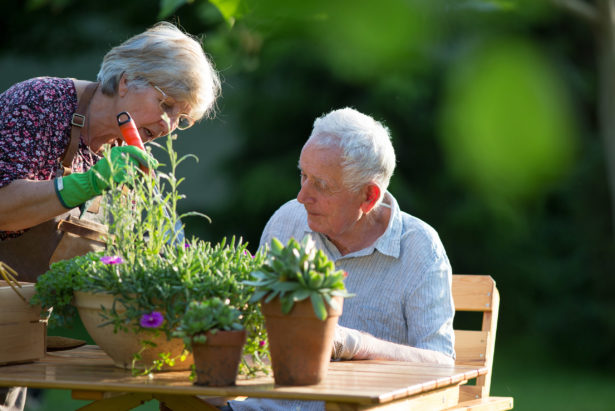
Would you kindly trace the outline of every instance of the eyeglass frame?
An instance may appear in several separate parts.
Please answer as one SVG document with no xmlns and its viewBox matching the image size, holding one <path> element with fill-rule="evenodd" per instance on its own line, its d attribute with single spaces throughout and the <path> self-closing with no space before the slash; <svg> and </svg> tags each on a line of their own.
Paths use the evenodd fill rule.
<svg viewBox="0 0 615 411">
<path fill-rule="evenodd" d="M 184 113 L 177 113 L 178 119 L 177 128 L 180 130 L 185 130 L 193 126 L 195 122 L 193 118 L 188 115 Z M 163 113 L 166 113 L 171 118 L 169 111 L 164 109 L 163 104 L 168 104 L 164 102 L 170 98 L 161 88 L 151 82 L 152 87 L 154 88 L 162 94 L 163 98 L 164 99 L 159 102 L 159 106 Z M 188 121 L 189 124 L 186 126 L 182 126 L 182 120 Z"/>
</svg>

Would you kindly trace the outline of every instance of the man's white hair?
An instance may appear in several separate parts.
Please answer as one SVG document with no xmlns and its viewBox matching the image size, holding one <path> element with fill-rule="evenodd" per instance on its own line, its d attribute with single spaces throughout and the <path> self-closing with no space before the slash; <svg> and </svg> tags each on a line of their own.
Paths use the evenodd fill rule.
<svg viewBox="0 0 615 411">
<path fill-rule="evenodd" d="M 374 183 L 379 186 L 381 193 L 380 202 L 387 189 L 396 164 L 396 159 L 388 128 L 374 119 L 351 108 L 346 107 L 329 113 L 316 119 L 314 123 L 312 133 L 304 146 L 311 145 L 327 148 L 341 148 L 343 176 L 344 185 L 349 189 L 355 191 L 360 189 L 368 183 Z"/>
</svg>

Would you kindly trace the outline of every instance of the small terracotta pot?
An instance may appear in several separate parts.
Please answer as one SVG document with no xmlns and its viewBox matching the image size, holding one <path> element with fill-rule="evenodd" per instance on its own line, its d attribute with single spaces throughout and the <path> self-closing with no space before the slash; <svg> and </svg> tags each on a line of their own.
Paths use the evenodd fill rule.
<svg viewBox="0 0 615 411">
<path fill-rule="evenodd" d="M 326 321 L 322 321 L 315 315 L 310 298 L 297 302 L 289 314 L 282 314 L 280 301 L 278 297 L 267 303 L 262 302 L 262 310 L 264 315 L 275 382 L 279 385 L 310 385 L 319 383 L 325 377 L 330 359 L 335 328 L 338 318 L 342 313 L 343 297 L 333 297 L 339 308 L 335 311 L 327 304 L 328 315 Z"/>
<path fill-rule="evenodd" d="M 206 332 L 206 343 L 192 343 L 192 348 L 197 379 L 194 384 L 196 385 L 215 386 L 230 386 L 235 385 L 235 381 L 238 373 L 238 368 L 242 355 L 243 349 L 246 339 L 246 330 L 239 330 L 237 331 L 217 331 L 216 333 Z"/>
</svg>

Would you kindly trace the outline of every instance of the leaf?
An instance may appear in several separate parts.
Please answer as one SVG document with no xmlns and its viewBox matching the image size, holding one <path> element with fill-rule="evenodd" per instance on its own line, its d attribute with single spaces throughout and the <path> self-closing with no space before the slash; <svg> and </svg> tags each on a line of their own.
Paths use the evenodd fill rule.
<svg viewBox="0 0 615 411">
<path fill-rule="evenodd" d="M 283 262 L 277 259 L 276 259 L 271 262 L 273 270 L 279 274 L 285 273 L 284 272 L 286 267 L 285 266 Z"/>
<path fill-rule="evenodd" d="M 160 10 L 158 16 L 159 18 L 163 19 L 171 15 L 181 6 L 187 3 L 187 0 L 160 0 Z"/>
<path fill-rule="evenodd" d="M 302 274 L 297 276 L 297 280 L 303 287 L 307 287 L 308 286 Z"/>
<path fill-rule="evenodd" d="M 229 25 L 233 25 L 236 18 L 243 16 L 242 15 L 240 8 L 242 1 L 240 0 L 210 0 L 210 3 L 216 6 Z"/>
<path fill-rule="evenodd" d="M 272 286 L 272 289 L 274 289 L 282 292 L 293 291 L 301 288 L 301 285 L 297 283 L 293 282 L 280 282 L 282 283 L 277 283 Z"/>
<path fill-rule="evenodd" d="M 261 291 L 256 291 L 252 296 L 250 300 L 250 303 L 253 303 L 259 301 L 268 293 L 269 293 L 269 290 L 259 290 Z"/>
<path fill-rule="evenodd" d="M 291 310 L 293 307 L 294 303 L 293 299 L 289 298 L 285 298 L 281 300 L 281 309 L 283 314 L 288 314 Z"/>
<path fill-rule="evenodd" d="M 317 272 L 313 270 L 312 269 L 309 273 L 309 278 L 310 276 L 309 283 L 309 287 L 313 289 L 316 289 L 320 288 L 323 282 L 323 276 L 321 275 Z"/>
<path fill-rule="evenodd" d="M 323 296 L 325 300 L 329 305 L 332 309 L 337 311 L 339 309 L 339 305 L 337 303 L 334 299 L 332 299 L 330 295 L 326 293 L 322 293 L 321 295 Z"/>
<path fill-rule="evenodd" d="M 187 212 L 180 215 L 179 218 L 182 219 L 186 217 L 195 216 L 201 217 L 207 220 L 211 223 L 212 221 L 210 217 L 202 213 L 195 211 L 189 211 L 191 212 Z"/>
<path fill-rule="evenodd" d="M 293 301 L 301 301 L 305 299 L 310 296 L 311 292 L 309 290 L 305 289 L 297 289 L 292 295 Z"/>
<path fill-rule="evenodd" d="M 270 293 L 265 300 L 267 303 L 274 299 L 279 293 L 278 291 L 274 291 Z"/>
<path fill-rule="evenodd" d="M 284 245 L 276 238 L 275 237 L 271 240 L 272 250 L 273 252 L 277 252 L 278 253 L 284 249 Z"/>
<path fill-rule="evenodd" d="M 317 293 L 311 293 L 310 297 L 312 302 L 313 308 L 316 315 L 320 320 L 324 321 L 327 317 L 327 312 L 324 301 L 321 295 Z"/>
<path fill-rule="evenodd" d="M 262 280 L 266 279 L 267 276 L 266 273 L 263 272 L 259 270 L 257 271 L 255 271 L 251 272 L 251 276 L 257 279 Z"/>
</svg>

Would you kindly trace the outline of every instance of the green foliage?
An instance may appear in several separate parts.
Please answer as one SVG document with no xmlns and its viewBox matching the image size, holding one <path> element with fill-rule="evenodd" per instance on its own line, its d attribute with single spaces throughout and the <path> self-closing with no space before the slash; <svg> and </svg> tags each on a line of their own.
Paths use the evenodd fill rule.
<svg viewBox="0 0 615 411">
<path fill-rule="evenodd" d="M 564 85 L 559 76 L 535 47 L 523 41 L 494 40 L 478 47 L 472 52 L 468 52 L 454 69 L 450 71 L 446 103 L 443 109 L 442 141 L 450 166 L 455 174 L 483 198 L 519 202 L 536 196 L 564 174 L 570 167 L 576 141 L 574 135 L 576 129 L 569 96 L 564 90 Z"/>
<path fill-rule="evenodd" d="M 266 261 L 261 269 L 253 272 L 254 281 L 247 281 L 246 284 L 255 286 L 256 290 L 250 301 L 254 303 L 263 299 L 266 303 L 277 297 L 281 300 L 282 313 L 288 314 L 292 309 L 295 302 L 310 298 L 316 315 L 320 319 L 324 321 L 327 316 L 325 302 L 333 308 L 337 308 L 332 296 L 350 297 L 345 288 L 344 281 L 346 274 L 343 270 L 336 270 L 334 265 L 321 250 L 317 250 L 313 241 L 309 235 L 299 243 L 292 237 L 285 246 L 276 238 L 271 239 L 271 247 Z"/>
<path fill-rule="evenodd" d="M 216 6 L 219 10 L 225 19 L 230 25 L 234 24 L 236 18 L 242 17 L 244 12 L 244 5 L 242 0 L 210 0 L 210 2 Z"/>
<path fill-rule="evenodd" d="M 182 180 L 175 177 L 175 169 L 186 157 L 179 159 L 172 146 L 173 137 L 168 136 L 166 150 L 169 157 L 169 172 L 147 175 L 139 170 L 128 178 L 132 190 L 127 190 L 110 179 L 110 189 L 101 200 L 109 226 L 106 250 L 54 264 L 38 281 L 34 300 L 45 308 L 54 307 L 53 321 L 65 325 L 75 314 L 75 309 L 70 306 L 73 290 L 112 294 L 115 298 L 113 308 L 102 312 L 103 317 L 117 330 L 137 332 L 143 329 L 143 319 L 155 314 L 165 316 L 161 323 L 156 322 L 152 327 L 170 338 L 180 322 L 190 303 L 217 297 L 238 308 L 242 315 L 242 326 L 248 330 L 248 339 L 254 339 L 249 349 L 256 351 L 256 341 L 262 340 L 264 331 L 262 316 L 257 306 L 248 304 L 255 288 L 245 283 L 251 273 L 264 263 L 264 254 L 259 252 L 253 255 L 248 252 L 246 244 L 233 238 L 228 244 L 226 238 L 215 245 L 195 238 L 185 242 L 179 242 L 175 228 L 179 218 L 175 207 L 182 197 L 177 190 Z M 114 308 L 120 304 L 126 311 L 119 313 Z M 200 214 L 187 213 L 181 216 Z M 162 359 L 166 362 L 174 359 Z"/>
<path fill-rule="evenodd" d="M 178 8 L 187 3 L 191 3 L 195 0 L 160 0 L 160 5 L 159 18 L 164 18 L 168 17 L 174 13 Z"/>
<path fill-rule="evenodd" d="M 191 347 L 192 342 L 204 344 L 206 341 L 205 333 L 209 331 L 214 332 L 218 330 L 226 331 L 239 330 L 243 329 L 240 319 L 241 312 L 229 305 L 230 300 L 223 301 L 217 297 L 202 301 L 191 301 L 186 311 L 182 318 L 178 327 L 173 335 L 183 339 L 186 347 Z"/>
<path fill-rule="evenodd" d="M 36 285 L 35 283 L 36 292 L 29 302 L 33 305 L 40 304 L 44 312 L 53 308 L 52 314 L 49 318 L 49 326 L 63 327 L 70 326 L 77 315 L 77 309 L 72 305 L 74 290 L 82 290 L 88 277 L 83 274 L 87 272 L 94 266 L 99 264 L 102 253 L 90 253 L 84 256 L 80 256 L 69 260 L 63 260 L 52 264 L 49 271 L 38 278 Z"/>
<path fill-rule="evenodd" d="M 257 364 L 251 369 L 246 363 L 241 365 L 244 373 L 251 373 L 264 366 L 260 359 L 266 353 L 266 348 L 259 343 L 265 339 L 263 317 L 257 305 L 248 303 L 255 289 L 244 282 L 250 278 L 250 273 L 264 262 L 264 254 L 258 253 L 253 256 L 247 251 L 246 244 L 232 240 L 227 244 L 225 239 L 216 245 L 193 239 L 188 246 L 165 247 L 166 253 L 153 256 L 143 254 L 126 258 L 121 264 L 106 264 L 101 261 L 104 253 L 95 253 L 54 264 L 49 271 L 39 278 L 33 303 L 39 303 L 45 308 L 54 308 L 50 321 L 61 326 L 67 326 L 77 313 L 71 303 L 74 290 L 89 292 L 114 294 L 114 305 L 120 304 L 127 310 L 119 313 L 114 309 L 102 311 L 104 318 L 118 330 L 137 332 L 143 329 L 139 321 L 144 315 L 154 312 L 164 313 L 164 322 L 159 331 L 164 333 L 170 338 L 174 330 L 178 327 L 187 308 L 192 301 L 204 301 L 214 297 L 227 301 L 241 312 L 241 324 L 248 332 L 248 342 L 245 347 L 245 354 L 253 356 Z"/>
</svg>

